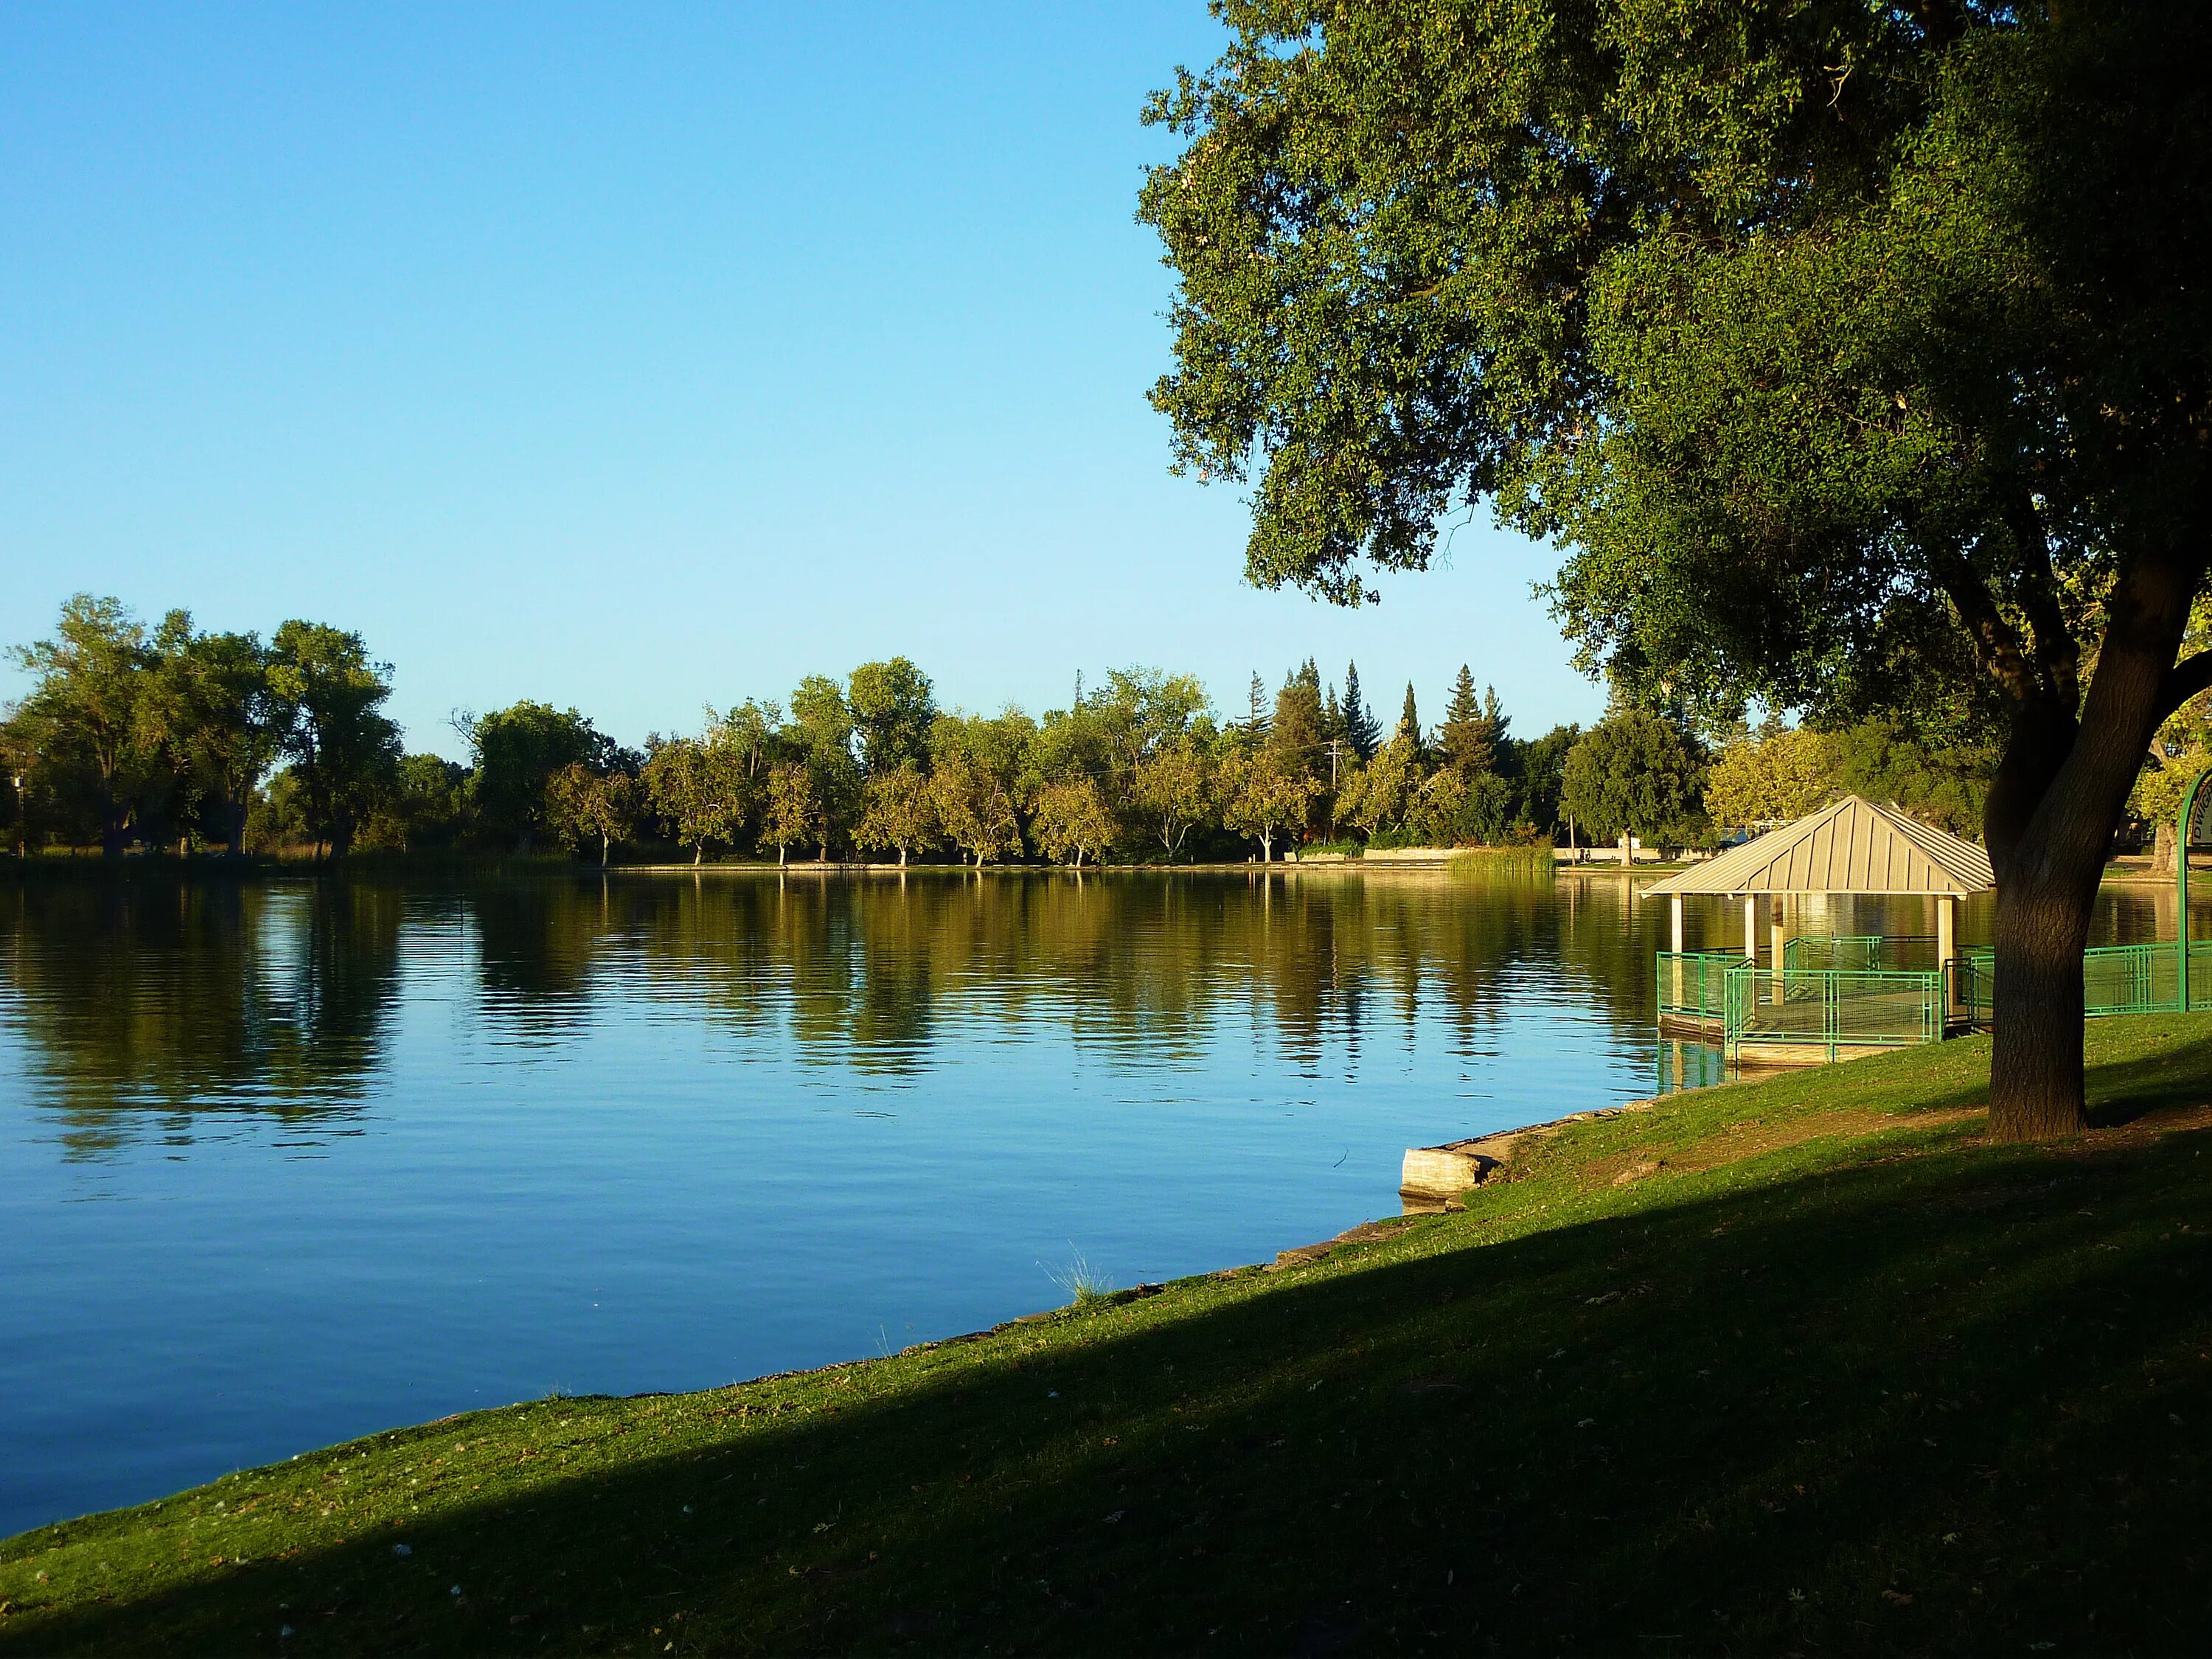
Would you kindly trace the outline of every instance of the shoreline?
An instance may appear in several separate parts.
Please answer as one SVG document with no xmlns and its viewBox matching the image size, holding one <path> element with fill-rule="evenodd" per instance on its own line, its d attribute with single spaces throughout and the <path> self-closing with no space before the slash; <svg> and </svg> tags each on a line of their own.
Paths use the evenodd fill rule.
<svg viewBox="0 0 2212 1659">
<path fill-rule="evenodd" d="M 2104 1021 L 2087 1034 L 2095 1127 L 2078 1142 L 2016 1147 L 1982 1138 L 1989 1045 L 1980 1038 L 1514 1129 L 1510 1179 L 1478 1186 L 1465 1213 L 1389 1218 L 1256 1264 L 1114 1292 L 889 1354 L 691 1393 L 547 1398 L 375 1433 L 141 1504 L 36 1528 L 0 1547 L 0 1649 L 43 1653 L 882 1651 L 1377 1650 L 1452 1631 L 1507 1650 L 1630 1650 L 1655 1631 L 1746 1650 L 1926 1651 L 1943 1645 L 2161 1649 L 2204 1611 L 2191 1558 L 2212 1453 L 2179 1424 L 2200 1419 L 2208 1203 L 2197 1161 L 2212 1143 L 2212 1013 Z M 2066 1574 L 2050 1572 L 2051 1515 L 2111 1522 L 2065 1531 Z"/>
</svg>

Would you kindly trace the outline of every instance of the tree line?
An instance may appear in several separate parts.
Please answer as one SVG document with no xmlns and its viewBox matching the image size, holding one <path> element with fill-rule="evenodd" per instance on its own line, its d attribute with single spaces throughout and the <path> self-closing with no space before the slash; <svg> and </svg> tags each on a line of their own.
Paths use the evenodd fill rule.
<svg viewBox="0 0 2212 1659">
<path fill-rule="evenodd" d="M 1678 716 L 1620 707 L 1589 729 L 1563 724 L 1530 740 L 1516 737 L 1496 692 L 1461 666 L 1436 726 L 1425 725 L 1410 684 L 1387 732 L 1366 701 L 1355 663 L 1329 683 L 1309 659 L 1272 690 L 1255 672 L 1241 713 L 1224 719 L 1195 677 L 1136 667 L 1115 671 L 1060 710 L 974 714 L 940 708 L 928 675 L 903 656 L 801 680 L 786 702 L 751 699 L 708 716 L 696 732 L 649 736 L 641 750 L 623 746 L 577 710 L 532 701 L 453 719 L 467 761 L 406 750 L 386 708 L 392 677 L 356 631 L 290 620 L 270 635 L 201 632 L 181 610 L 149 628 L 117 599 L 79 594 L 64 604 L 52 637 L 12 652 L 33 684 L 0 725 L 15 788 L 13 837 L 20 845 L 312 852 L 335 859 L 358 848 L 531 853 L 567 848 L 607 862 L 616 848 L 679 848 L 695 861 L 728 855 L 1084 864 L 1279 857 L 1290 848 L 1492 845 L 1638 837 L 1674 848 L 1711 845 L 1729 825 L 1807 811 L 1840 783 L 1912 805 L 1961 830 L 1978 811 L 1978 753 L 1931 754 L 1905 733 L 1869 726 L 1817 737 L 1824 759 L 1808 765 L 1800 752 L 1815 734 L 1739 729 L 1707 742 Z"/>
</svg>

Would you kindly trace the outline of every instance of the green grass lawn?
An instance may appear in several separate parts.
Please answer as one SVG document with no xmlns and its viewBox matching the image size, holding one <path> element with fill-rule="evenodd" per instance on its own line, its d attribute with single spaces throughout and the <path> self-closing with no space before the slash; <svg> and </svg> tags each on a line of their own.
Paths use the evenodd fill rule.
<svg viewBox="0 0 2212 1659">
<path fill-rule="evenodd" d="M 1535 1141 L 1460 1213 L 1422 1218 L 1307 1266 L 1199 1279 L 894 1358 L 690 1395 L 550 1400 L 374 1437 L 143 1505 L 0 1542 L 0 1648 L 42 1652 L 1016 1651 L 1595 1650 L 1610 1652 L 2201 1650 L 2212 1637 L 2212 1017 L 2150 1016 L 2091 1028 L 2096 1133 L 2054 1149 L 1980 1145 L 1984 1039 L 1687 1096 Z"/>
</svg>

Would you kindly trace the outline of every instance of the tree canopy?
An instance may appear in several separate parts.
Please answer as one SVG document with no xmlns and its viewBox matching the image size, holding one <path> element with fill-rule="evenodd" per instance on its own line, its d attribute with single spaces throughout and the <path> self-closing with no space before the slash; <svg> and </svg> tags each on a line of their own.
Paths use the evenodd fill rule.
<svg viewBox="0 0 2212 1659">
<path fill-rule="evenodd" d="M 2212 653 L 2179 654 L 2212 553 L 2212 325 L 2203 273 L 2212 224 L 2212 123 L 2203 75 L 2212 10 L 2194 3 L 1988 6 L 1972 0 L 1531 1 L 1505 7 L 1392 0 L 1230 0 L 1231 47 L 1204 73 L 1182 72 L 1146 112 L 1186 146 L 1148 176 L 1139 204 L 1179 277 L 1175 366 L 1152 393 L 1173 423 L 1177 466 L 1254 486 L 1248 573 L 1356 605 L 1374 599 L 1365 572 L 1425 568 L 1445 513 L 1476 500 L 1565 552 L 1553 598 L 1582 662 L 1629 698 L 1725 718 L 1752 699 L 1843 725 L 1872 714 L 1997 725 L 2005 742 L 1984 817 L 1997 878 L 1996 1122 L 1999 1133 L 2059 1133 L 2080 1124 L 2079 957 L 2101 861 L 2154 732 L 2212 676 Z"/>
</svg>

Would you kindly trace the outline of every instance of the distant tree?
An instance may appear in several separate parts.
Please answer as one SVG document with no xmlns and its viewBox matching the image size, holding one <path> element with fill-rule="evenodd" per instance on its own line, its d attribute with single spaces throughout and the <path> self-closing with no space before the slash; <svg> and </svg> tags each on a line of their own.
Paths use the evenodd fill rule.
<svg viewBox="0 0 2212 1659">
<path fill-rule="evenodd" d="M 695 865 L 703 862 L 704 846 L 711 841 L 734 846 L 744 833 L 750 784 L 743 771 L 743 753 L 733 746 L 713 741 L 679 737 L 648 744 L 648 753 L 640 776 L 644 799 L 673 828 L 678 843 L 693 848 Z"/>
<path fill-rule="evenodd" d="M 1129 775 L 1144 758 L 1189 733 L 1210 707 L 1203 685 L 1194 676 L 1167 674 L 1156 669 L 1133 666 L 1109 672 L 1105 684 L 1093 692 L 1082 708 L 1107 760 L 1107 769 L 1117 787 L 1125 785 Z"/>
<path fill-rule="evenodd" d="M 937 714 L 932 683 L 913 663 L 902 656 L 861 665 L 849 677 L 846 703 L 859 740 L 860 764 L 870 777 L 887 773 L 902 766 L 926 767 L 928 760 L 930 732 Z"/>
<path fill-rule="evenodd" d="M 850 756 L 854 748 L 854 727 L 852 710 L 838 683 L 829 676 L 808 675 L 802 679 L 791 698 L 791 722 L 786 735 L 799 748 L 840 750 Z"/>
<path fill-rule="evenodd" d="M 1180 853 L 1190 828 L 1206 818 L 1212 808 L 1212 767 L 1203 744 L 1188 737 L 1161 749 L 1139 765 L 1131 779 L 1130 804 L 1163 847 L 1170 863 Z"/>
<path fill-rule="evenodd" d="M 1536 738 L 1517 745 L 1517 751 L 1522 816 L 1534 830 L 1544 836 L 1553 836 L 1561 823 L 1560 803 L 1566 757 L 1583 733 L 1578 725 L 1561 724 Z"/>
<path fill-rule="evenodd" d="M 1741 731 L 1721 747 L 1707 775 L 1703 802 L 1714 823 L 1737 826 L 1799 817 L 1823 805 L 1838 792 L 1834 746 L 1826 735 L 1803 726 L 1785 729 L 1777 726 L 1756 737 Z"/>
<path fill-rule="evenodd" d="M 400 753 L 399 729 L 380 711 L 391 691 L 390 665 L 372 661 L 360 634 L 295 619 L 282 624 L 272 639 L 269 678 L 282 748 L 303 790 L 309 829 L 336 860 L 349 852 L 356 829 L 394 778 Z"/>
<path fill-rule="evenodd" d="M 1343 711 L 1346 735 L 1353 753 L 1363 765 L 1371 759 L 1382 742 L 1381 728 L 1372 711 L 1365 704 L 1355 662 L 1347 664 L 1343 699 Z"/>
<path fill-rule="evenodd" d="M 1408 682 L 1400 716 L 1393 734 L 1394 740 L 1402 739 L 1407 743 L 1412 759 L 1419 760 L 1425 756 L 1425 744 L 1418 712 L 1413 684 Z"/>
<path fill-rule="evenodd" d="M 1662 717 L 1638 709 L 1625 709 L 1608 715 L 1579 740 L 1566 757 L 1562 801 L 1565 810 L 1595 836 L 1610 839 L 1626 834 L 1650 841 L 1680 829 L 1695 807 L 1701 779 L 1698 757 L 1680 728 Z"/>
<path fill-rule="evenodd" d="M 1469 777 L 1498 770 L 1509 720 L 1501 711 L 1494 687 L 1486 688 L 1484 695 L 1478 698 L 1468 667 L 1462 665 L 1444 718 L 1437 738 L 1445 764 Z"/>
<path fill-rule="evenodd" d="M 1371 840 L 1405 825 L 1424 776 L 1417 744 L 1401 730 L 1380 749 L 1357 778 L 1356 787 L 1346 789 L 1340 810 L 1345 819 L 1361 829 Z"/>
<path fill-rule="evenodd" d="M 96 782 L 102 854 L 120 857 L 131 811 L 131 797 L 146 761 L 141 705 L 149 690 L 152 655 L 145 629 L 118 599 L 78 593 L 64 603 L 54 639 L 11 648 L 10 656 L 33 680 L 17 717 L 27 731 L 35 731 L 42 757 L 58 762 L 82 761 Z"/>
<path fill-rule="evenodd" d="M 940 742 L 929 791 L 939 822 L 948 837 L 972 858 L 978 870 L 987 862 L 1008 859 L 1021 849 L 1021 831 L 1007 780 L 972 747 Z"/>
<path fill-rule="evenodd" d="M 1989 793 L 1995 787 L 2000 757 L 1996 744 L 1966 735 L 1953 741 L 1933 740 L 1913 724 L 1894 717 L 1875 717 L 1857 721 L 1828 734 L 1835 789 L 1894 805 L 1955 835 L 1972 838 L 1983 830 Z"/>
<path fill-rule="evenodd" d="M 900 866 L 907 866 L 910 852 L 933 845 L 939 837 L 938 817 L 927 779 L 917 764 L 909 761 L 869 776 L 865 786 L 865 809 L 854 839 L 860 848 L 896 850 Z"/>
<path fill-rule="evenodd" d="M 1264 861 L 1273 861 L 1273 849 L 1276 835 L 1304 826 L 1321 787 L 1316 780 L 1287 764 L 1279 752 L 1265 751 L 1247 760 L 1238 760 L 1220 782 L 1224 827 L 1260 841 Z"/>
<path fill-rule="evenodd" d="M 708 733 L 708 740 L 733 757 L 744 778 L 751 784 L 762 784 L 775 757 L 785 720 L 781 706 L 771 700 L 763 703 L 749 699 L 724 715 L 709 717 Z"/>
<path fill-rule="evenodd" d="M 809 774 L 809 785 L 816 806 L 811 838 L 817 846 L 819 860 L 826 861 L 830 843 L 857 827 L 862 806 L 862 774 L 855 753 L 857 732 L 851 707 L 835 679 L 814 674 L 803 679 L 792 695 L 792 722 L 784 733 L 785 747 L 799 757 Z"/>
<path fill-rule="evenodd" d="M 397 765 L 393 786 L 381 799 L 366 827 L 363 839 L 405 851 L 451 843 L 462 827 L 466 808 L 467 769 L 428 752 L 403 754 Z"/>
<path fill-rule="evenodd" d="M 1277 697 L 1268 746 L 1291 765 L 1311 775 L 1324 775 L 1327 769 L 1325 721 L 1327 717 L 1322 686 L 1316 665 L 1310 659 L 1288 676 Z"/>
<path fill-rule="evenodd" d="M 777 763 L 769 772 L 764 839 L 777 848 L 780 865 L 786 862 L 790 845 L 818 841 L 827 847 L 827 810 L 815 789 L 813 776 L 803 761 Z"/>
<path fill-rule="evenodd" d="M 1249 714 L 1243 727 L 1247 738 L 1255 746 L 1267 742 L 1273 728 L 1273 718 L 1261 678 L 1256 671 L 1251 676 L 1249 691 Z"/>
<path fill-rule="evenodd" d="M 1095 778 L 1079 775 L 1046 784 L 1038 794 L 1033 827 L 1040 851 L 1049 860 L 1070 860 L 1079 869 L 1088 854 L 1095 861 L 1112 837 L 1115 824 Z"/>
<path fill-rule="evenodd" d="M 613 768 L 616 745 L 574 708 L 561 711 L 546 703 L 526 700 L 467 721 L 467 734 L 476 753 L 472 787 L 479 824 L 488 836 L 525 851 L 550 828 L 551 805 L 548 787 L 553 776 L 574 764 L 602 775 Z"/>
<path fill-rule="evenodd" d="M 222 806 L 223 837 L 233 855 L 243 854 L 248 808 L 254 792 L 279 752 L 278 709 L 269 683 L 269 654 L 255 633 L 195 634 L 185 642 L 176 662 L 181 718 L 178 737 L 187 764 Z"/>
<path fill-rule="evenodd" d="M 546 787 L 546 826 L 565 844 L 573 848 L 596 840 L 599 842 L 602 868 L 609 862 L 611 845 L 635 833 L 638 792 L 637 780 L 621 771 L 600 774 L 581 762 L 572 762 L 553 775 Z"/>
</svg>

